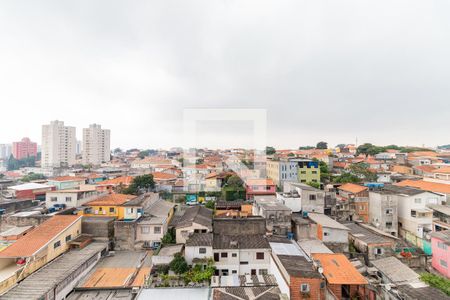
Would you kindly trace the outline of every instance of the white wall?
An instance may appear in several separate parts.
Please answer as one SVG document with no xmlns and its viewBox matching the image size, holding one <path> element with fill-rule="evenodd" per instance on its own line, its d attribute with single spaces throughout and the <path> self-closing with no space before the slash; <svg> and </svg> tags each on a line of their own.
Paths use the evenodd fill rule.
<svg viewBox="0 0 450 300">
<path fill-rule="evenodd" d="M 185 249 L 185 258 L 188 264 L 191 265 L 194 258 L 203 259 L 208 258 L 212 258 L 213 256 L 213 251 L 211 246 L 186 246 Z M 200 253 L 198 249 L 202 248 L 206 249 L 206 253 Z"/>
</svg>

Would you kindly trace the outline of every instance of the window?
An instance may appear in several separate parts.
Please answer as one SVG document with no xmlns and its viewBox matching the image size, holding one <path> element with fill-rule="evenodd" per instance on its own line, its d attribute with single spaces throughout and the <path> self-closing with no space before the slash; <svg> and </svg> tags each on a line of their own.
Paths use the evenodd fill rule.
<svg viewBox="0 0 450 300">
<path fill-rule="evenodd" d="M 115 213 L 115 208 L 114 207 L 110 207 L 109 210 L 110 213 Z"/>
<path fill-rule="evenodd" d="M 237 257 L 237 253 L 232 253 L 232 257 L 235 258 Z"/>
<path fill-rule="evenodd" d="M 199 254 L 205 254 L 206 252 L 206 248 L 199 248 Z"/>
<path fill-rule="evenodd" d="M 232 270 L 232 274 L 237 274 L 237 270 Z"/>
<path fill-rule="evenodd" d="M 323 232 L 324 237 L 325 236 L 329 236 L 329 233 L 327 232 Z"/>
<path fill-rule="evenodd" d="M 65 197 L 65 201 L 67 202 L 71 202 L 72 201 L 72 197 Z"/>
<path fill-rule="evenodd" d="M 259 269 L 258 273 L 260 274 L 258 275 L 267 275 L 268 274 L 268 270 L 266 269 Z"/>
<path fill-rule="evenodd" d="M 317 180 L 316 179 L 312 179 L 312 182 L 317 182 Z"/>
<path fill-rule="evenodd" d="M 306 171 L 301 171 L 301 174 L 306 174 Z"/>
<path fill-rule="evenodd" d="M 217 262 L 219 261 L 219 253 L 214 253 L 214 261 Z"/>
<path fill-rule="evenodd" d="M 221 258 L 227 258 L 228 257 L 228 253 L 226 252 L 222 252 L 221 254 Z"/>
<path fill-rule="evenodd" d="M 312 171 L 312 174 L 317 174 L 317 171 Z"/>
<path fill-rule="evenodd" d="M 310 290 L 309 284 L 301 284 L 301 292 L 304 293 L 308 293 Z"/>
<path fill-rule="evenodd" d="M 256 259 L 259 260 L 263 260 L 264 258 L 264 253 L 262 252 L 257 252 L 256 255 Z"/>
<path fill-rule="evenodd" d="M 303 179 L 302 178 L 301 183 L 306 183 L 306 180 Z"/>
<path fill-rule="evenodd" d="M 309 194 L 309 200 L 316 200 L 316 195 L 315 194 L 311 194 L 310 196 Z"/>
<path fill-rule="evenodd" d="M 154 226 L 154 234 L 160 234 L 161 232 L 161 227 L 160 226 L 156 226 L 155 228 Z"/>
<path fill-rule="evenodd" d="M 150 227 L 148 226 L 142 226 L 141 228 L 141 232 L 142 234 L 146 234 L 150 233 Z"/>
<path fill-rule="evenodd" d="M 66 236 L 65 241 L 67 242 L 71 240 L 71 238 L 72 240 L 71 235 L 67 235 L 69 236 Z"/>
<path fill-rule="evenodd" d="M 386 222 L 386 228 L 391 228 L 392 226 L 392 222 Z"/>
<path fill-rule="evenodd" d="M 221 270 L 222 276 L 228 276 L 228 269 L 223 269 Z"/>
<path fill-rule="evenodd" d="M 411 216 L 414 217 L 418 216 L 417 215 L 416 211 L 412 210 L 411 212 Z"/>
<path fill-rule="evenodd" d="M 444 250 L 448 249 L 447 248 L 446 244 L 443 243 L 438 241 L 437 245 L 439 249 L 440 248 Z"/>
<path fill-rule="evenodd" d="M 392 215 L 393 213 L 393 209 L 389 209 L 391 208 L 387 209 L 386 210 L 386 214 L 388 215 Z"/>
<path fill-rule="evenodd" d="M 446 268 L 448 267 L 447 262 L 443 260 L 440 260 L 440 265 Z"/>
<path fill-rule="evenodd" d="M 99 207 L 99 210 L 100 212 L 104 210 L 103 209 L 102 207 Z"/>
<path fill-rule="evenodd" d="M 57 197 L 50 197 L 50 201 L 55 202 L 57 201 Z"/>
<path fill-rule="evenodd" d="M 241 260 L 240 265 L 248 265 L 248 261 L 242 261 Z"/>
<path fill-rule="evenodd" d="M 58 241 L 54 243 L 54 249 L 55 249 L 61 246 L 61 242 L 59 241 Z"/>
<path fill-rule="evenodd" d="M 416 204 L 420 204 L 421 202 L 421 198 L 415 198 L 414 200 Z"/>
<path fill-rule="evenodd" d="M 381 248 L 375 248 L 374 251 L 376 255 L 382 255 L 383 253 L 383 249 Z"/>
</svg>

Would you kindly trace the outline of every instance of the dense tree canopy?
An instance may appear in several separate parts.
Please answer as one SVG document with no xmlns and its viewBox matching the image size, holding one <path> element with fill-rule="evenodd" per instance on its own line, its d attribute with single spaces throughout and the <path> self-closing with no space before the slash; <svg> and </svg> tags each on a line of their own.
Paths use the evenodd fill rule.
<svg viewBox="0 0 450 300">
<path fill-rule="evenodd" d="M 276 149 L 273 147 L 267 146 L 266 149 L 266 155 L 272 155 L 276 153 Z"/>
<path fill-rule="evenodd" d="M 328 149 L 328 146 L 327 142 L 321 141 L 317 143 L 316 148 L 319 149 Z"/>
<path fill-rule="evenodd" d="M 155 181 L 154 183 L 153 175 L 149 174 L 145 174 L 147 175 L 138 176 L 134 177 L 132 182 L 128 188 L 124 189 L 123 193 L 128 194 L 138 195 L 138 194 L 152 190 L 155 186 Z"/>
</svg>

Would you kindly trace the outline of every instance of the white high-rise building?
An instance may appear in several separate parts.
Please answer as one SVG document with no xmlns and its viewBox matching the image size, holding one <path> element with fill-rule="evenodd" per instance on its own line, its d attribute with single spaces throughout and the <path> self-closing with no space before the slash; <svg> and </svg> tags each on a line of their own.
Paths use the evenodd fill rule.
<svg viewBox="0 0 450 300">
<path fill-rule="evenodd" d="M 10 144 L 0 144 L 0 159 L 8 159 L 10 157 L 12 149 L 12 145 Z"/>
<path fill-rule="evenodd" d="M 101 163 L 110 161 L 110 129 L 102 129 L 100 125 L 96 124 L 92 124 L 87 128 L 83 128 L 83 143 L 82 150 L 83 164 L 101 165 Z"/>
<path fill-rule="evenodd" d="M 71 126 L 64 126 L 64 122 L 55 120 L 57 121 L 51 121 L 49 125 L 42 125 L 42 141 L 41 152 L 42 150 L 41 166 L 45 168 L 50 167 L 68 167 L 74 165 L 76 161 L 76 128 Z"/>
</svg>

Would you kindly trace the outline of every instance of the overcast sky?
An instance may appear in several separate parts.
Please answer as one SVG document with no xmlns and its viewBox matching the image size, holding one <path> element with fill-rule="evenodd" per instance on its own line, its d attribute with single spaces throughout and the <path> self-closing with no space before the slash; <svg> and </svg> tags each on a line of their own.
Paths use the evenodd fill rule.
<svg viewBox="0 0 450 300">
<path fill-rule="evenodd" d="M 183 108 L 258 108 L 267 110 L 267 144 L 282 148 L 313 144 L 323 139 L 333 145 L 354 142 L 357 136 L 360 143 L 425 145 L 433 146 L 450 142 L 450 2 L 426 0 L 328 1 L 248 1 L 242 0 L 162 1 L 1 1 L 0 9 L 0 143 L 12 142 L 26 135 L 41 143 L 41 125 L 57 118 L 77 128 L 77 134 L 81 139 L 81 129 L 92 123 L 98 123 L 112 131 L 112 147 L 157 148 L 181 145 Z M 227 126 L 206 126 L 199 143 L 208 146 L 239 146 L 253 131 L 251 121 Z"/>
</svg>

